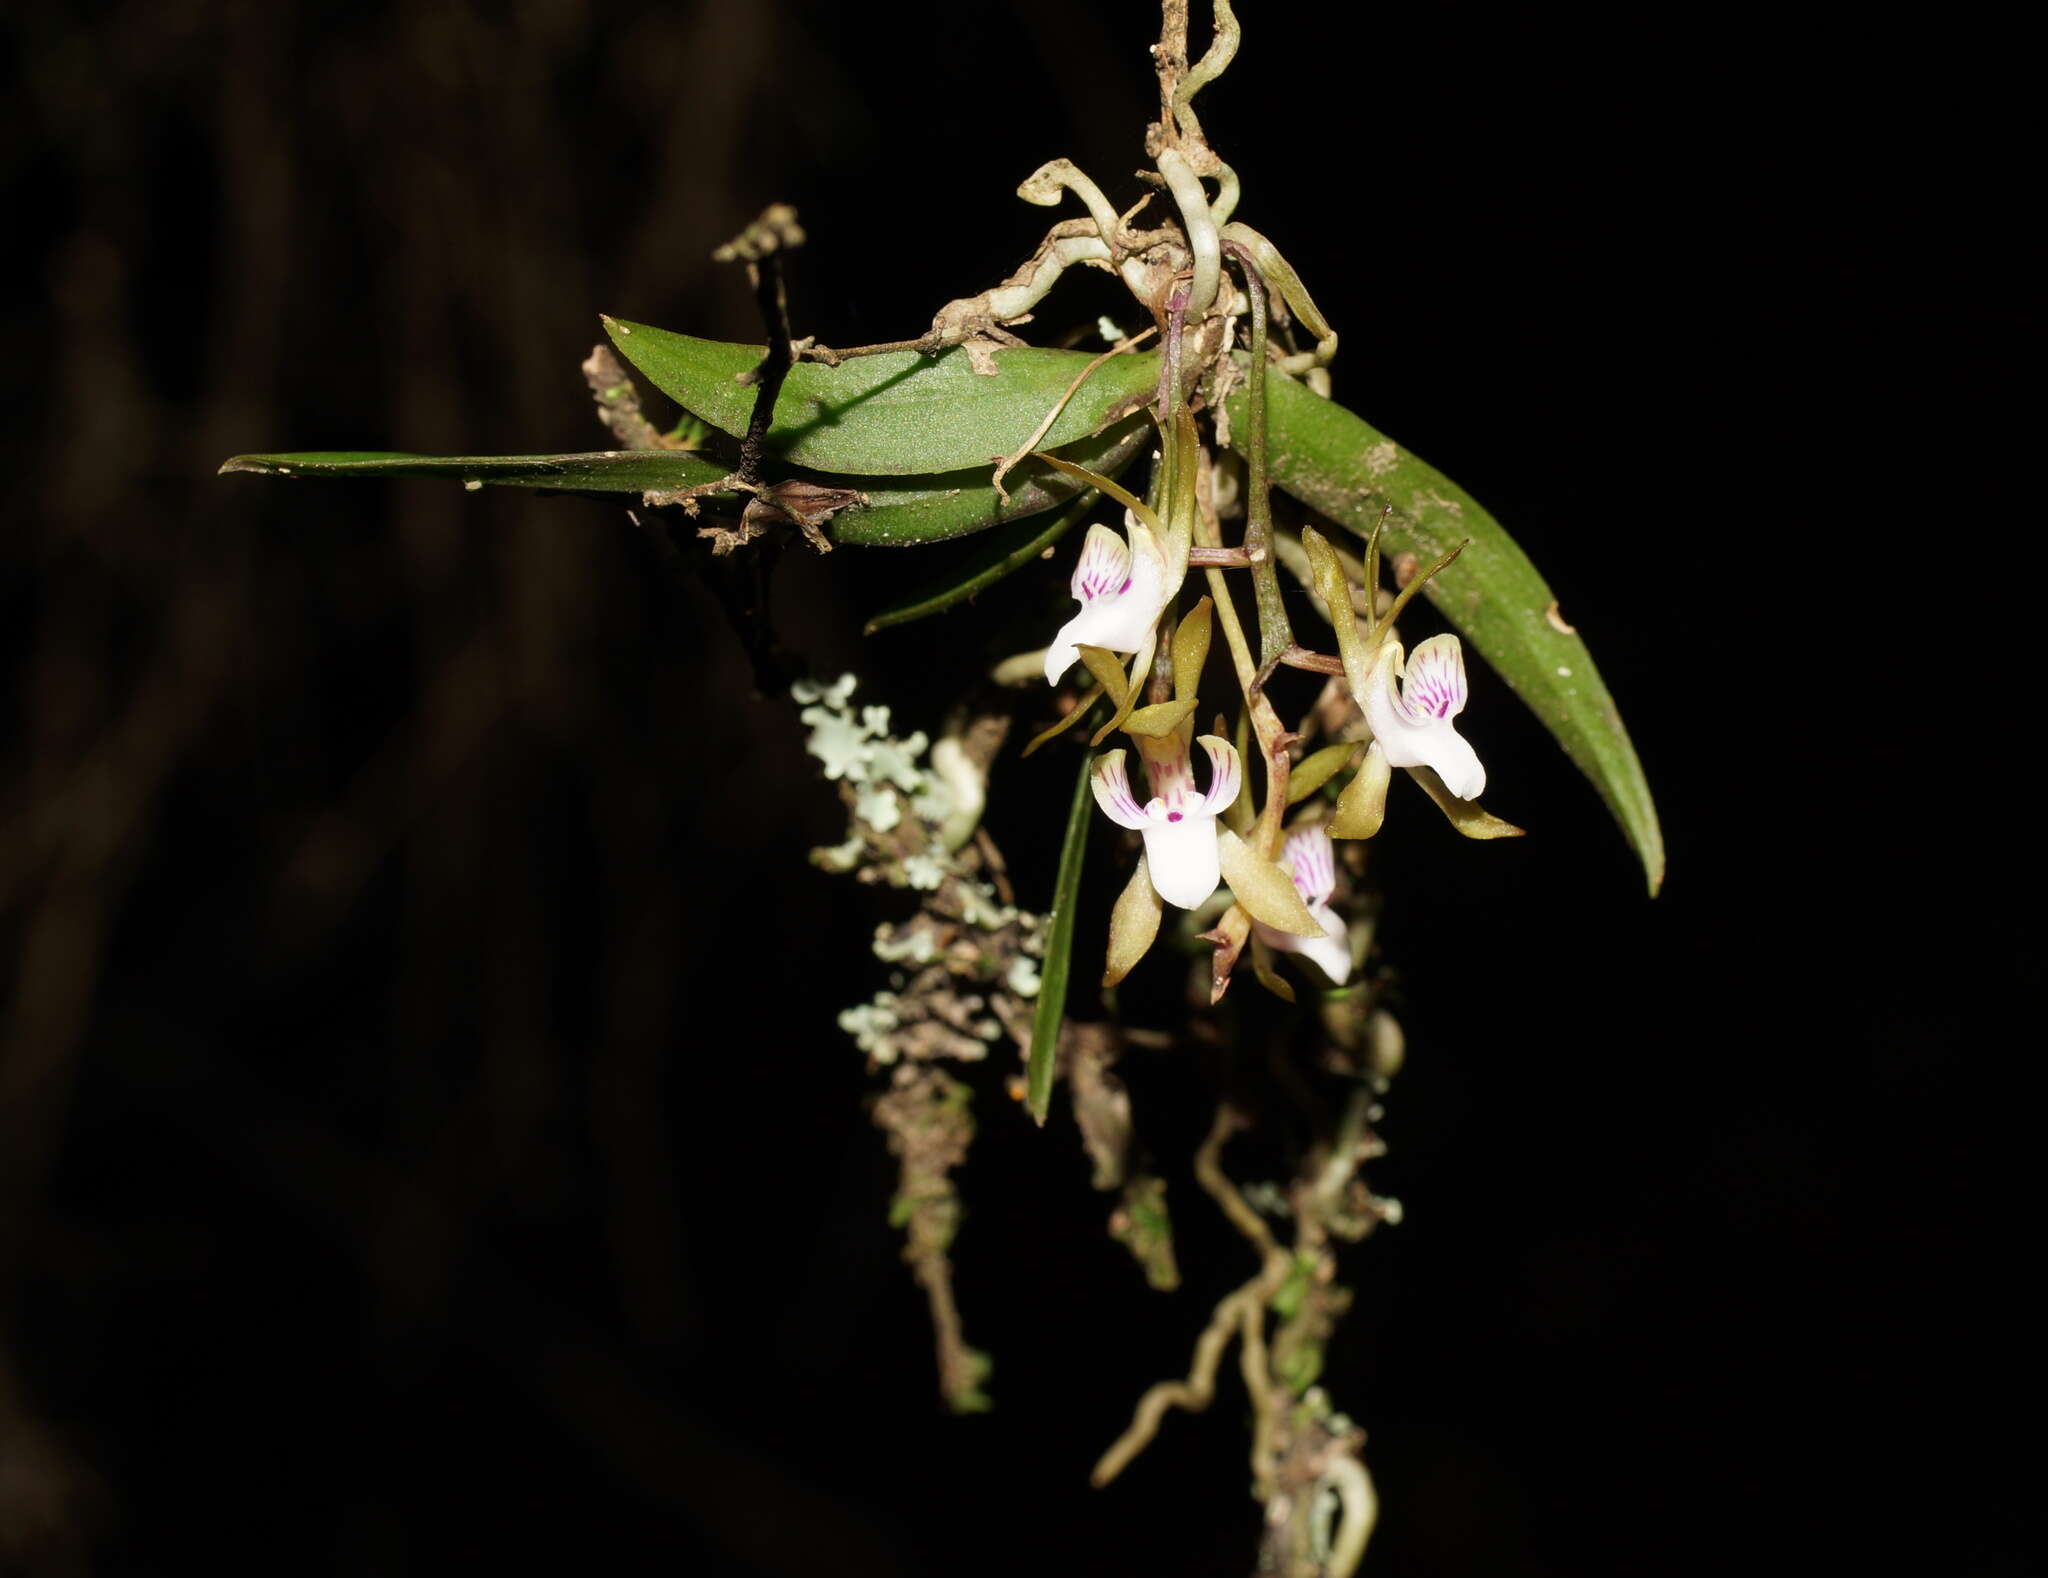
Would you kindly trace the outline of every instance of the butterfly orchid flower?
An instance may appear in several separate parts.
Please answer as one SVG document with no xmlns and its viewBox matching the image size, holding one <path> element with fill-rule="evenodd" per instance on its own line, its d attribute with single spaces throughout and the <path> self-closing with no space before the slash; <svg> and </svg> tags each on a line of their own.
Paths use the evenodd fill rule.
<svg viewBox="0 0 2048 1578">
<path fill-rule="evenodd" d="M 1196 790 L 1187 740 L 1177 732 L 1147 746 L 1147 771 L 1155 796 L 1141 807 L 1131 789 L 1121 748 L 1099 757 L 1090 782 L 1098 805 L 1112 820 L 1143 835 L 1147 865 L 1155 891 L 1166 902 L 1189 910 L 1198 906 L 1219 886 L 1220 872 L 1216 819 L 1238 796 L 1243 772 L 1238 752 L 1227 740 L 1209 734 L 1197 739 L 1209 759 L 1211 779 L 1207 791 Z"/>
<path fill-rule="evenodd" d="M 1375 654 L 1370 682 L 1360 700 L 1366 719 L 1389 764 L 1396 767 L 1429 767 L 1436 771 L 1452 795 L 1462 800 L 1476 799 L 1485 789 L 1486 773 L 1470 743 L 1457 733 L 1452 722 L 1467 704 L 1468 688 L 1462 646 L 1456 635 L 1442 634 L 1423 640 L 1404 661 L 1401 643 L 1388 639 Z"/>
<path fill-rule="evenodd" d="M 1343 986 L 1353 966 L 1346 924 L 1328 907 L 1335 888 L 1334 852 L 1331 837 L 1321 824 L 1299 828 L 1289 834 L 1279 863 L 1289 868 L 1295 889 L 1326 934 L 1321 937 L 1297 936 L 1255 921 L 1254 932 L 1272 949 L 1300 954 L 1319 967 L 1334 985 Z"/>
<path fill-rule="evenodd" d="M 1166 555 L 1152 531 L 1126 510 L 1127 542 L 1103 524 L 1090 525 L 1071 583 L 1072 594 L 1082 607 L 1060 630 L 1044 655 L 1048 683 L 1055 683 L 1078 658 L 1077 646 L 1087 644 L 1120 653 L 1136 653 L 1144 645 L 1173 589 L 1169 587 Z"/>
</svg>

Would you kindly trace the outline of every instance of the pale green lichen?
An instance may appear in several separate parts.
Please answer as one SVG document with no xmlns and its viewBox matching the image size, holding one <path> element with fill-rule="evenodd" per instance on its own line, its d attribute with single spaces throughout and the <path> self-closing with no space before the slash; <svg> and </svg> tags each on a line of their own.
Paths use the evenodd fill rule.
<svg viewBox="0 0 2048 1578">
<path fill-rule="evenodd" d="M 986 884 L 962 882 L 962 920 L 968 925 L 991 931 L 999 930 L 1020 918 L 1020 912 L 1013 906 L 994 903 L 995 893 Z"/>
<path fill-rule="evenodd" d="M 913 796 L 911 804 L 914 813 L 920 820 L 932 824 L 943 824 L 956 807 L 953 793 L 942 783 L 930 782 L 925 790 Z"/>
<path fill-rule="evenodd" d="M 888 784 L 908 795 L 929 793 L 937 788 L 916 761 L 930 743 L 922 730 L 900 740 L 889 736 L 890 710 L 887 706 L 862 706 L 856 716 L 849 704 L 857 680 L 850 673 L 828 688 L 803 680 L 792 686 L 792 695 L 804 707 L 798 716 L 811 730 L 805 750 L 821 762 L 825 778 L 868 787 L 857 813 L 883 833 L 899 824 L 902 810 Z"/>
<path fill-rule="evenodd" d="M 885 706 L 862 706 L 857 719 L 848 704 L 858 681 L 849 673 L 828 688 L 806 680 L 792 685 L 792 696 L 801 705 L 800 720 L 812 729 L 805 749 L 821 761 L 826 779 L 876 785 L 891 783 L 907 794 L 925 789 L 928 779 L 915 760 L 927 748 L 928 738 L 921 730 L 901 741 L 889 736 L 890 710 Z M 882 830 L 896 824 L 893 819 Z"/>
<path fill-rule="evenodd" d="M 906 883 L 915 890 L 928 891 L 937 889 L 947 874 L 946 864 L 925 851 L 904 858 L 901 864 Z"/>
<path fill-rule="evenodd" d="M 801 705 L 806 706 L 822 702 L 833 708 L 843 708 L 857 684 L 857 678 L 849 672 L 828 688 L 810 680 L 798 680 L 792 686 L 792 697 Z"/>
<path fill-rule="evenodd" d="M 813 863 L 826 870 L 841 872 L 852 870 L 859 864 L 866 851 L 866 841 L 857 834 L 840 845 L 815 847 L 810 854 Z"/>
<path fill-rule="evenodd" d="M 886 784 L 864 784 L 856 792 L 855 811 L 857 816 L 877 832 L 885 833 L 894 829 L 902 819 L 901 803 L 895 790 Z"/>
<path fill-rule="evenodd" d="M 892 928 L 885 924 L 877 928 L 873 950 L 878 958 L 890 963 L 907 962 L 919 965 L 927 963 L 933 958 L 935 949 L 932 933 L 928 929 L 919 928 L 898 939 L 892 938 Z"/>
<path fill-rule="evenodd" d="M 809 707 L 800 714 L 800 720 L 813 726 L 805 749 L 822 762 L 824 775 L 829 780 L 848 778 L 856 782 L 864 777 L 868 735 L 848 714 L 819 707 Z"/>
<path fill-rule="evenodd" d="M 921 730 L 899 740 L 890 734 L 891 710 L 883 705 L 853 706 L 854 678 L 848 675 L 830 686 L 805 681 L 792 689 L 810 733 L 807 746 L 852 812 L 847 842 L 812 851 L 814 864 L 929 896 L 911 920 L 877 928 L 871 950 L 891 971 L 889 990 L 838 1015 L 838 1023 L 874 1064 L 903 1068 L 941 1058 L 978 1062 L 1006 1035 L 1024 1046 L 1030 1037 L 1030 1000 L 1041 988 L 1039 969 L 1031 957 L 1043 952 L 1043 920 L 1004 902 L 978 870 L 995 856 L 969 850 L 985 801 L 985 769 L 952 734 L 932 747 Z"/>
<path fill-rule="evenodd" d="M 839 1027 L 854 1037 L 859 1048 L 880 1063 L 892 1063 L 898 1052 L 890 1038 L 901 1025 L 896 1009 L 899 1000 L 894 992 L 882 991 L 869 1003 L 844 1010 L 836 1017 Z"/>
<path fill-rule="evenodd" d="M 927 736 L 921 730 L 900 741 L 885 737 L 878 738 L 869 754 L 868 769 L 871 780 L 891 782 L 906 792 L 915 792 L 924 788 L 927 782 L 925 775 L 915 764 L 915 758 L 927 748 Z M 866 711 L 881 713 L 886 727 L 887 708 L 874 708 Z"/>
</svg>

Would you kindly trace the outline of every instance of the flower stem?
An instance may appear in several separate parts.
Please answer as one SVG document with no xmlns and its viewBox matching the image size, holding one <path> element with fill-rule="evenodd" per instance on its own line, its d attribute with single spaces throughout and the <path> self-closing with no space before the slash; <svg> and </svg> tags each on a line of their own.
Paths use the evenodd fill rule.
<svg viewBox="0 0 2048 1578">
<path fill-rule="evenodd" d="M 1262 663 L 1270 670 L 1295 643 L 1283 602 L 1274 558 L 1267 456 L 1266 387 L 1268 375 L 1268 296 L 1251 251 L 1236 242 L 1225 242 L 1225 249 L 1238 262 L 1251 308 L 1249 419 L 1250 432 L 1247 519 L 1244 547 L 1251 566 L 1259 613 Z"/>
</svg>

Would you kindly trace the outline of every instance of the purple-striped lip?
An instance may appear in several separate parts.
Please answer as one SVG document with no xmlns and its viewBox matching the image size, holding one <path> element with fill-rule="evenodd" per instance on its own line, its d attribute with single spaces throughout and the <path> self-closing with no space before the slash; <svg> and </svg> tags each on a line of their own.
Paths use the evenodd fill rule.
<svg viewBox="0 0 2048 1578">
<path fill-rule="evenodd" d="M 1090 574 L 1083 578 L 1080 584 L 1080 594 L 1083 601 L 1092 601 L 1104 596 L 1120 596 L 1128 592 L 1133 579 L 1127 574 L 1120 583 L 1112 588 L 1107 578 Z"/>
</svg>

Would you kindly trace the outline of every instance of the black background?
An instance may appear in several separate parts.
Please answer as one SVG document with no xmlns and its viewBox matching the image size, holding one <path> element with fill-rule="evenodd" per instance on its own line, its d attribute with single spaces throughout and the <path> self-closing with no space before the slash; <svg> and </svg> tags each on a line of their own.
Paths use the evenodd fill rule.
<svg viewBox="0 0 2048 1578">
<path fill-rule="evenodd" d="M 1247 1267 L 1177 1175 L 1187 1289 L 1152 1295 L 1111 1243 L 1069 1127 L 1034 1132 L 985 1069 L 958 1262 L 970 1338 L 995 1354 L 994 1414 L 954 1421 L 934 1401 L 925 1316 L 884 1219 L 893 1170 L 860 1106 L 870 1082 L 832 1015 L 882 984 L 862 942 L 887 904 L 804 863 L 841 825 L 784 705 L 760 701 L 714 604 L 611 505 L 405 485 L 285 484 L 211 474 L 229 453 L 302 446 L 482 453 L 597 447 L 578 366 L 603 311 L 728 339 L 755 337 L 745 286 L 707 254 L 771 199 L 794 201 L 812 238 L 793 276 L 796 327 L 836 345 L 919 333 L 936 305 L 1007 274 L 1045 223 L 1010 188 L 1063 153 L 1128 203 L 1152 96 L 1149 5 L 831 7 L 797 0 L 264 7 L 151 0 L 8 13 L 5 560 L 4 1023 L 0 1077 L 0 1571 L 415 1573 L 596 1567 L 712 1574 L 1238 1574 L 1256 1542 L 1238 1394 L 1181 1418 L 1112 1491 L 1089 1491 L 1086 1468 Z M 2029 495 L 2008 479 L 2035 316 L 2016 239 L 2010 41 L 1946 14 L 1897 39 L 1723 12 L 1616 21 L 1380 12 L 1316 23 L 1259 8 L 1203 122 L 1246 185 L 1241 214 L 1288 252 L 1343 335 L 1337 395 L 1476 492 L 1527 546 L 1600 659 L 1664 811 L 1672 875 L 1653 903 L 1593 794 L 1498 683 L 1481 673 L 1466 722 L 1522 843 L 1465 845 L 1400 788 L 1378 867 L 1410 1048 L 1374 1176 L 1408 1216 L 1346 1257 L 1358 1296 L 1326 1381 L 1363 1424 L 1386 1512 L 1365 1570 L 1382 1575 L 2040 1571 L 2043 1538 L 2032 1466 L 2003 1437 L 2033 1410 L 2031 1035 L 2001 1022 L 2003 994 L 2039 978 L 2012 630 Z M 785 638 L 928 730 L 970 666 L 1059 614 L 1057 577 L 1018 578 L 963 616 L 859 641 L 904 560 L 851 550 L 785 566 Z M 990 824 L 1039 905 L 1068 762 L 1002 774 Z M 1128 1070 L 1157 1150 L 1183 1159 L 1205 1122 L 1171 1058 Z M 1050 333 L 1116 304 L 1083 280 L 1042 309 Z"/>
</svg>

